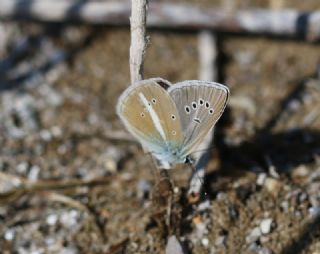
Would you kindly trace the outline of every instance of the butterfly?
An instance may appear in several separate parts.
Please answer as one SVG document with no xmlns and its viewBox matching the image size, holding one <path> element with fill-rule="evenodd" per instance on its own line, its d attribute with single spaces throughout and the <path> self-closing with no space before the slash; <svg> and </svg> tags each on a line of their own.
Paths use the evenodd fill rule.
<svg viewBox="0 0 320 254">
<path fill-rule="evenodd" d="M 188 80 L 173 84 L 168 81 L 161 78 L 153 78 L 137 82 L 130 86 L 120 95 L 117 105 L 117 113 L 120 118 L 130 133 L 139 141 L 146 152 L 150 152 L 161 162 L 165 165 L 173 165 L 181 163 L 188 163 L 191 159 L 190 154 L 195 151 L 205 138 L 223 113 L 227 103 L 229 95 L 229 89 L 225 86 L 214 82 L 194 80 Z"/>
</svg>

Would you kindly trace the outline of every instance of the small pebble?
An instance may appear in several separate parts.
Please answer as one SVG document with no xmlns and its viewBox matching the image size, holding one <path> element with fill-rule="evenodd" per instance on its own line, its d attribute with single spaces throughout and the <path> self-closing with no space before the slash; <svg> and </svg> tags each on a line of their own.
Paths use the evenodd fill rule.
<svg viewBox="0 0 320 254">
<path fill-rule="evenodd" d="M 302 218 L 303 216 L 301 212 L 302 211 L 298 211 L 298 210 L 294 212 L 294 216 L 297 218 Z"/>
<path fill-rule="evenodd" d="M 54 238 L 50 237 L 48 238 L 46 238 L 45 241 L 46 245 L 49 247 L 55 244 L 56 240 Z"/>
<path fill-rule="evenodd" d="M 137 189 L 138 197 L 141 199 L 145 197 L 146 197 L 146 196 L 151 190 L 151 184 L 147 181 L 143 179 L 139 180 L 139 181 L 137 185 Z"/>
<path fill-rule="evenodd" d="M 173 235 L 169 237 L 166 247 L 165 252 L 167 254 L 184 254 L 183 248 L 182 247 L 180 243 L 176 237 L 176 236 Z"/>
<path fill-rule="evenodd" d="M 90 114 L 89 114 L 88 118 L 88 122 L 92 125 L 94 125 L 98 123 L 99 122 L 99 118 L 96 114 L 92 113 Z"/>
<path fill-rule="evenodd" d="M 207 200 L 203 202 L 198 205 L 197 210 L 200 211 L 204 211 L 210 209 L 211 205 L 210 200 Z"/>
<path fill-rule="evenodd" d="M 68 149 L 66 145 L 64 144 L 63 144 L 59 146 L 57 150 L 57 151 L 60 155 L 64 155 L 67 151 Z"/>
<path fill-rule="evenodd" d="M 299 196 L 299 202 L 302 203 L 307 200 L 308 196 L 308 194 L 304 192 L 302 192 Z"/>
<path fill-rule="evenodd" d="M 53 136 L 57 138 L 62 136 L 63 133 L 61 127 L 57 126 L 53 126 L 51 129 L 51 132 Z"/>
<path fill-rule="evenodd" d="M 310 207 L 312 208 L 308 208 L 310 209 L 308 210 L 311 217 L 319 217 L 320 215 L 320 207 Z"/>
<path fill-rule="evenodd" d="M 252 243 L 257 241 L 261 235 L 261 231 L 259 227 L 255 227 L 249 234 L 246 238 L 246 242 L 248 243 Z"/>
<path fill-rule="evenodd" d="M 5 232 L 4 236 L 5 240 L 10 241 L 12 241 L 13 240 L 15 235 L 15 231 L 11 229 L 9 229 Z"/>
<path fill-rule="evenodd" d="M 259 239 L 260 243 L 262 244 L 266 243 L 270 241 L 270 238 L 266 236 L 261 236 Z"/>
<path fill-rule="evenodd" d="M 291 175 L 294 178 L 298 178 L 305 177 L 309 175 L 309 171 L 307 167 L 305 165 L 301 165 L 297 167 L 292 170 Z"/>
<path fill-rule="evenodd" d="M 248 251 L 250 251 L 250 253 L 258 253 L 259 249 L 259 247 L 257 243 L 254 242 L 252 243 L 248 246 Z"/>
<path fill-rule="evenodd" d="M 24 161 L 24 162 L 19 163 L 16 167 L 17 172 L 20 174 L 24 174 L 26 173 L 29 166 L 28 162 Z"/>
<path fill-rule="evenodd" d="M 270 218 L 266 218 L 268 219 L 263 219 L 260 224 L 260 229 L 262 234 L 268 234 L 270 233 L 273 220 Z"/>
<path fill-rule="evenodd" d="M 218 237 L 217 238 L 215 242 L 215 245 L 218 246 L 224 246 L 225 244 L 226 236 L 223 235 Z"/>
<path fill-rule="evenodd" d="M 37 181 L 39 177 L 40 169 L 40 167 L 36 165 L 33 165 L 30 170 L 29 174 L 28 175 L 28 179 L 32 181 Z"/>
<path fill-rule="evenodd" d="M 58 220 L 58 216 L 55 214 L 51 214 L 47 217 L 46 221 L 48 225 L 52 226 L 56 224 Z"/>
<path fill-rule="evenodd" d="M 263 247 L 259 249 L 258 254 L 272 254 L 271 250 L 265 247 Z"/>
<path fill-rule="evenodd" d="M 257 178 L 256 183 L 258 186 L 263 186 L 267 177 L 267 174 L 265 173 L 260 173 Z"/>
<path fill-rule="evenodd" d="M 289 210 L 289 202 L 287 201 L 283 201 L 280 205 L 284 212 L 288 212 Z"/>
<path fill-rule="evenodd" d="M 277 196 L 279 193 L 282 187 L 282 183 L 280 181 L 273 178 L 268 177 L 267 179 L 266 177 L 265 183 L 264 185 L 268 192 L 274 196 Z"/>
<path fill-rule="evenodd" d="M 42 130 L 41 129 L 40 134 L 41 139 L 48 142 L 52 140 L 52 136 L 49 130 Z"/>
<path fill-rule="evenodd" d="M 202 236 L 208 233 L 207 225 L 208 224 L 204 223 L 201 219 L 200 222 L 196 222 L 196 223 L 194 222 L 198 220 L 193 219 L 193 221 L 196 227 L 196 231 L 197 235 L 201 237 Z"/>
<path fill-rule="evenodd" d="M 42 254 L 44 253 L 40 250 L 34 250 L 29 253 L 31 254 Z"/>
<path fill-rule="evenodd" d="M 217 195 L 216 199 L 219 201 L 223 201 L 227 199 L 228 198 L 227 194 L 223 192 L 219 192 Z"/>
<path fill-rule="evenodd" d="M 76 248 L 72 247 L 64 247 L 66 248 L 62 248 L 59 253 L 62 254 L 74 254 L 78 253 L 78 250 Z"/>
<path fill-rule="evenodd" d="M 309 201 L 313 207 L 320 207 L 320 197 L 319 193 L 320 189 L 320 182 L 312 182 L 314 183 L 310 183 L 307 188 L 307 192 L 309 197 Z"/>
<path fill-rule="evenodd" d="M 289 103 L 288 108 L 289 110 L 294 112 L 295 111 L 299 109 L 301 105 L 301 103 L 297 100 L 293 100 Z"/>
<path fill-rule="evenodd" d="M 119 162 L 123 156 L 124 155 L 122 151 L 114 147 L 110 147 L 105 150 L 105 151 L 101 156 L 101 161 L 103 162 L 104 166 L 105 169 L 109 172 L 114 173 L 117 171 Z"/>
<path fill-rule="evenodd" d="M 209 242 L 208 238 L 203 238 L 202 237 L 201 242 L 204 247 L 208 247 L 209 243 Z"/>
<path fill-rule="evenodd" d="M 78 220 L 79 212 L 75 210 L 70 210 L 72 211 L 65 212 L 61 215 L 60 220 L 60 222 L 61 224 L 67 226 L 65 227 L 70 227 L 70 228 L 78 224 Z"/>
</svg>

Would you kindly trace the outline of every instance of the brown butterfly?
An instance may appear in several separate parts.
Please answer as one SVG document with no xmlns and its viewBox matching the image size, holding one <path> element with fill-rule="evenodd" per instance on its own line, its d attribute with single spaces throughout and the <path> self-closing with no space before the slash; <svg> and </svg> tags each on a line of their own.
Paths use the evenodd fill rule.
<svg viewBox="0 0 320 254">
<path fill-rule="evenodd" d="M 125 90 L 118 100 L 117 107 L 117 112 L 120 118 L 130 132 L 142 145 L 145 150 L 152 153 L 157 159 L 166 164 L 172 164 L 185 163 L 190 161 L 190 155 L 204 139 L 223 113 L 226 106 L 229 95 L 229 90 L 226 86 L 214 82 L 194 80 L 189 80 L 177 83 L 172 85 L 170 82 L 160 78 L 152 78 L 135 83 Z"/>
</svg>

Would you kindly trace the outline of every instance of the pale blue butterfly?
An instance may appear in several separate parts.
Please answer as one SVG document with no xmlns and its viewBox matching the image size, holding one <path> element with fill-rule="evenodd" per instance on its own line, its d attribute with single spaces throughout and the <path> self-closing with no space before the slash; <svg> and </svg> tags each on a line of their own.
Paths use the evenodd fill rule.
<svg viewBox="0 0 320 254">
<path fill-rule="evenodd" d="M 129 131 L 142 145 L 146 152 L 150 152 L 165 165 L 171 165 L 190 162 L 190 154 L 195 151 L 213 127 L 222 114 L 226 106 L 229 94 L 229 89 L 225 86 L 214 82 L 194 80 L 189 80 L 177 83 L 172 85 L 170 82 L 160 78 L 154 78 L 146 80 L 140 81 L 127 88 L 119 98 L 117 106 L 117 113 Z"/>
</svg>

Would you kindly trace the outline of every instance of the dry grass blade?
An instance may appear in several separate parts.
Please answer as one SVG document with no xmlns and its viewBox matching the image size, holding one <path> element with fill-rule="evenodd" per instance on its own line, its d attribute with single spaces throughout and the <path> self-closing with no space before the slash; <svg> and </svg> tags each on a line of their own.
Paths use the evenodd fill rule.
<svg viewBox="0 0 320 254">
<path fill-rule="evenodd" d="M 74 199 L 61 194 L 56 193 L 52 192 L 45 191 L 40 194 L 47 200 L 53 202 L 58 202 L 81 211 L 85 213 L 89 216 L 89 220 L 87 224 L 89 226 L 93 226 L 94 231 L 97 232 L 99 237 L 101 241 L 104 239 L 104 233 L 100 228 L 96 221 L 95 215 L 91 213 L 89 209 L 84 205 L 80 202 Z"/>
<path fill-rule="evenodd" d="M 0 194 L 0 203 L 5 203 L 13 200 L 21 196 L 32 192 L 54 190 L 60 190 L 70 188 L 74 188 L 84 186 L 93 186 L 102 185 L 112 182 L 110 181 L 114 181 L 119 177 L 114 175 L 95 179 L 89 179 L 91 180 L 81 179 L 59 180 L 42 180 L 34 182 L 18 177 L 9 175 L 4 173 L 0 173 L 0 180 L 9 181 L 13 179 L 19 179 L 21 183 L 18 187 L 12 188 L 10 190 L 4 191 Z"/>
</svg>

